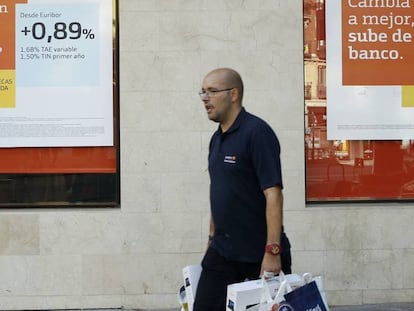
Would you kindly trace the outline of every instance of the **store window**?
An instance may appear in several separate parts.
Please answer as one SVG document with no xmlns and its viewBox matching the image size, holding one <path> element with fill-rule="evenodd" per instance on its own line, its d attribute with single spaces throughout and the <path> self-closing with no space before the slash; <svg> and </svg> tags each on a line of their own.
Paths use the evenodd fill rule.
<svg viewBox="0 0 414 311">
<path fill-rule="evenodd" d="M 0 86 L 0 207 L 83 207 L 100 206 L 116 207 L 120 205 L 119 193 L 119 142 L 118 5 L 118 0 L 50 1 L 33 0 L 29 1 L 22 0 L 9 5 L 6 13 L 0 15 L 0 78 L 2 82 Z"/>
<path fill-rule="evenodd" d="M 327 1 L 340 3 L 342 1 L 318 0 L 304 0 L 304 65 L 305 131 L 306 194 L 307 203 L 340 202 L 398 201 L 414 199 L 414 140 L 409 138 L 393 139 L 378 139 L 379 131 L 387 126 L 375 124 L 370 126 L 376 131 L 372 139 L 357 139 L 344 137 L 340 139 L 329 139 L 328 126 L 330 120 L 327 111 L 332 95 L 327 88 L 328 81 L 329 61 L 327 65 L 328 52 L 331 43 L 325 33 L 327 29 L 325 6 Z M 344 99 L 340 98 L 345 105 L 349 105 L 349 109 L 356 107 Z M 367 89 L 360 87 L 358 95 L 364 96 Z M 375 110 L 365 114 L 375 116 Z M 355 132 L 358 127 L 353 125 Z M 338 34 L 338 41 L 342 36 Z M 401 128 L 394 125 L 396 129 Z"/>
</svg>

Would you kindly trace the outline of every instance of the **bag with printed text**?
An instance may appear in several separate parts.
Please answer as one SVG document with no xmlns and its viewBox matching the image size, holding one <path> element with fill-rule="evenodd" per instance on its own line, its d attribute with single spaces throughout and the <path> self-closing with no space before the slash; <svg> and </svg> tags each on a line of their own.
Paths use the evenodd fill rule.
<svg viewBox="0 0 414 311">
<path fill-rule="evenodd" d="M 303 274 L 304 285 L 294 289 L 292 289 L 288 282 L 287 282 L 283 273 L 281 273 L 279 277 L 281 278 L 281 284 L 274 298 L 271 297 L 270 291 L 266 281 L 263 278 L 263 295 L 260 304 L 247 309 L 247 311 L 329 311 L 329 308 L 327 304 L 322 282 L 321 276 L 313 278 L 309 273 Z"/>
</svg>

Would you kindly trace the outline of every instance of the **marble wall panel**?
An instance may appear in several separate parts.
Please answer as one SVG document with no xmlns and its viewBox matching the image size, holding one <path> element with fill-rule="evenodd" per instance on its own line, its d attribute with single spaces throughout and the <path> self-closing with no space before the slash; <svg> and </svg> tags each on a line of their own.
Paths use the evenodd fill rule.
<svg viewBox="0 0 414 311">
<path fill-rule="evenodd" d="M 19 255 L 23 256 L 28 255 L 34 255 L 39 254 L 40 250 L 39 225 L 39 216 L 35 214 L 0 214 L 0 256 Z"/>
<path fill-rule="evenodd" d="M 122 224 L 118 210 L 107 211 L 98 211 L 87 213 L 83 212 L 75 213 L 68 212 L 45 213 L 40 216 L 41 255 L 74 255 L 102 253 L 117 253 L 121 252 L 122 246 L 122 240 L 121 236 Z"/>
<path fill-rule="evenodd" d="M 125 172 L 121 172 L 123 177 L 121 183 L 121 193 L 122 211 L 127 212 L 137 212 L 141 213 L 156 212 L 160 211 L 161 207 L 162 194 L 161 191 L 161 174 L 157 173 L 153 173 L 131 174 L 129 169 L 125 169 Z"/>
</svg>

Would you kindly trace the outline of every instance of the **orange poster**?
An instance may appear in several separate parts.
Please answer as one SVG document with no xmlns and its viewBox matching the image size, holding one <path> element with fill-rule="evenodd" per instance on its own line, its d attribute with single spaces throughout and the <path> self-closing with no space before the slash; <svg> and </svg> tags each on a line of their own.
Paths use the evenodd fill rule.
<svg viewBox="0 0 414 311">
<path fill-rule="evenodd" d="M 414 65 L 414 55 L 413 51 L 414 37 L 414 7 L 409 0 L 380 1 L 342 0 L 342 51 L 343 85 L 414 85 L 414 76 L 412 72 Z"/>
</svg>

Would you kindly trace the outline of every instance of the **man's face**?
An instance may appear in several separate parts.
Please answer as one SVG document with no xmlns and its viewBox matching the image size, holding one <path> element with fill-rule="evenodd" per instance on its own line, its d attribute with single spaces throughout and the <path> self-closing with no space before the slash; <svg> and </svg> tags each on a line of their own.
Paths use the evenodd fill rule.
<svg viewBox="0 0 414 311">
<path fill-rule="evenodd" d="M 207 92 L 201 98 L 204 104 L 209 119 L 215 122 L 224 123 L 227 119 L 229 115 L 232 108 L 232 105 L 230 93 L 231 90 L 229 86 L 220 74 L 216 73 L 211 73 L 205 77 L 203 82 L 202 91 Z"/>
</svg>

